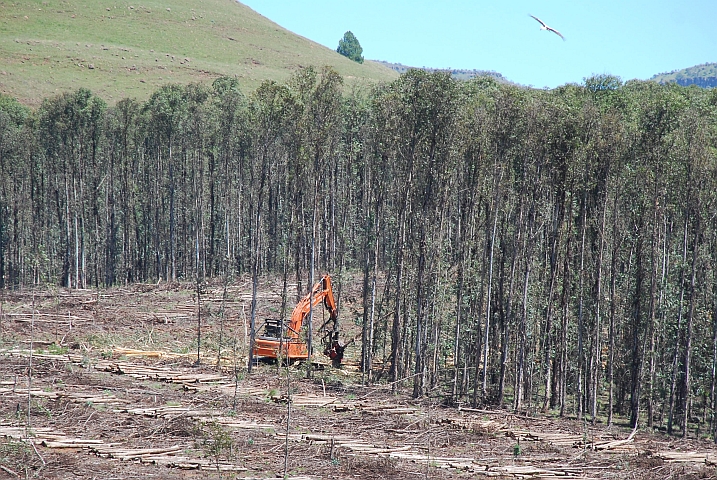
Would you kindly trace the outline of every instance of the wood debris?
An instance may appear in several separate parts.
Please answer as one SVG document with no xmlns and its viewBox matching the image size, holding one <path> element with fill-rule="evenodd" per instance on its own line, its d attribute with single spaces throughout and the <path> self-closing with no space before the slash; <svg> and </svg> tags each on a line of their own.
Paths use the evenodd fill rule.
<svg viewBox="0 0 717 480">
<path fill-rule="evenodd" d="M 135 357 L 142 357 L 162 359 L 189 358 L 197 356 L 194 354 L 183 354 L 172 352 L 155 350 L 151 351 L 117 347 L 113 349 L 113 353 L 117 355 L 123 355 L 130 358 Z"/>
<path fill-rule="evenodd" d="M 307 406 L 322 407 L 330 405 L 339 400 L 338 397 L 313 395 L 304 395 L 296 394 L 291 397 L 292 404 L 296 406 Z M 289 399 L 284 395 L 271 397 L 272 401 L 279 403 L 286 403 Z"/>
<path fill-rule="evenodd" d="M 124 461 L 137 461 L 144 463 L 165 466 L 171 468 L 231 472 L 239 472 L 248 470 L 242 466 L 224 462 L 218 462 L 209 458 L 191 457 L 187 455 L 179 455 L 180 452 L 186 452 L 192 448 L 188 445 L 174 445 L 167 447 L 136 449 L 128 448 L 122 445 L 106 443 L 102 440 L 71 437 L 62 432 L 49 428 L 40 427 L 31 429 L 31 436 L 27 435 L 27 430 L 23 427 L 0 425 L 0 437 L 11 438 L 21 441 L 28 442 L 51 449 L 85 449 L 102 458 L 109 458 Z"/>
<path fill-rule="evenodd" d="M 127 375 L 140 380 L 155 380 L 181 384 L 192 383 L 226 382 L 226 377 L 222 375 L 193 372 L 190 370 L 176 370 L 166 367 L 139 365 L 135 365 L 127 362 L 111 361 L 100 361 L 95 366 L 96 370 L 104 371 L 119 374 Z"/>
<path fill-rule="evenodd" d="M 709 466 L 713 466 L 717 465 L 717 455 L 713 452 L 702 452 L 692 451 L 688 452 L 680 451 L 661 451 L 654 454 L 654 457 L 662 459 L 667 462 L 676 463 L 703 463 Z"/>
<path fill-rule="evenodd" d="M 64 391 L 47 391 L 38 389 L 34 389 L 29 392 L 31 397 L 52 399 L 50 400 L 65 399 L 74 403 L 85 404 L 110 405 L 122 405 L 127 401 L 119 398 L 112 394 L 88 395 L 84 393 Z M 11 395 L 26 397 L 28 396 L 28 388 L 0 388 L 0 396 L 13 396 Z"/>
</svg>

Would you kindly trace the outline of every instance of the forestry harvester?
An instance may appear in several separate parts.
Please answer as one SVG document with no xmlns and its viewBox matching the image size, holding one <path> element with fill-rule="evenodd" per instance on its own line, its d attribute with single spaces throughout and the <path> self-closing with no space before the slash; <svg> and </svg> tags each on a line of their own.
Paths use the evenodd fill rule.
<svg viewBox="0 0 717 480">
<path fill-rule="evenodd" d="M 276 359 L 280 358 L 289 363 L 298 360 L 306 360 L 309 356 L 307 343 L 301 336 L 302 327 L 311 310 L 322 303 L 329 314 L 329 318 L 322 325 L 319 330 L 323 335 L 324 354 L 330 358 L 333 366 L 338 367 L 341 363 L 343 357 L 345 346 L 339 341 L 337 309 L 332 289 L 331 278 L 327 273 L 318 281 L 307 295 L 300 300 L 293 311 L 288 326 L 283 320 L 267 319 L 264 323 L 264 334 L 259 336 L 255 340 L 252 353 L 255 358 Z"/>
</svg>

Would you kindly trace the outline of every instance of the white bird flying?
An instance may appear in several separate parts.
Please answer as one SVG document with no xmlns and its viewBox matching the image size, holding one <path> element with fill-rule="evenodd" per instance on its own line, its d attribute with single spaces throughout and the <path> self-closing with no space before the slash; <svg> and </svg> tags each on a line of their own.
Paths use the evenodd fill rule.
<svg viewBox="0 0 717 480">
<path fill-rule="evenodd" d="M 541 30 L 546 30 L 552 32 L 556 34 L 564 40 L 565 40 L 564 36 L 558 31 L 553 28 L 548 26 L 543 21 L 536 17 L 532 15 L 530 15 L 530 16 L 541 24 Z"/>
</svg>

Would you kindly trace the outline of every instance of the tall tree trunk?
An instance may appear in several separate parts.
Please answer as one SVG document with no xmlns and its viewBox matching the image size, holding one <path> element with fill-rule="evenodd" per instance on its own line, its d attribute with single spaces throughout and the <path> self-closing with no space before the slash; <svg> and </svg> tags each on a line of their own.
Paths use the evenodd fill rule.
<svg viewBox="0 0 717 480">
<path fill-rule="evenodd" d="M 514 244 L 512 249 L 510 271 L 508 294 L 505 301 L 506 307 L 505 319 L 503 327 L 503 339 L 498 400 L 498 405 L 502 406 L 504 402 L 508 355 L 510 343 L 509 325 L 513 323 L 513 301 L 517 261 L 517 256 L 518 246 L 521 242 L 523 207 L 522 201 L 518 220 L 518 229 L 514 240 Z"/>
<path fill-rule="evenodd" d="M 401 335 L 402 302 L 403 292 L 402 287 L 403 283 L 404 255 L 405 235 L 406 231 L 405 218 L 399 215 L 399 229 L 397 237 L 396 260 L 397 269 L 393 319 L 391 335 L 391 358 L 390 377 L 393 385 L 392 388 L 393 391 L 399 376 L 399 368 L 401 356 L 401 346 L 402 342 Z"/>
<path fill-rule="evenodd" d="M 459 359 L 461 339 L 461 328 L 463 304 L 464 264 L 464 251 L 463 242 L 459 240 L 461 253 L 458 262 L 458 266 L 456 288 L 456 320 L 453 341 L 453 376 L 451 396 L 453 402 L 457 402 L 459 390 L 458 388 L 459 372 Z M 460 230 L 460 216 L 459 218 L 459 232 Z"/>
<path fill-rule="evenodd" d="M 608 195 L 606 194 L 604 203 L 602 209 L 602 217 L 599 235 L 598 259 L 596 267 L 595 308 L 594 351 L 593 349 L 592 371 L 592 401 L 591 410 L 592 424 L 595 425 L 597 417 L 598 403 L 597 401 L 599 392 L 600 378 L 601 352 L 601 312 L 602 290 L 602 275 L 604 255 L 605 241 L 606 218 Z"/>
<path fill-rule="evenodd" d="M 558 267 L 558 251 L 561 240 L 561 234 L 562 230 L 561 225 L 562 214 L 558 213 L 554 221 L 554 225 L 550 247 L 550 278 L 546 310 L 545 330 L 543 338 L 543 358 L 545 371 L 544 382 L 544 387 L 545 393 L 542 410 L 546 413 L 550 407 L 551 403 L 553 380 L 553 361 L 554 349 L 552 340 L 553 332 L 553 320 L 554 316 L 553 309 L 554 298 L 557 279 Z"/>
<path fill-rule="evenodd" d="M 413 398 L 418 398 L 422 396 L 424 392 L 424 371 L 425 353 L 423 337 L 425 327 L 424 310 L 424 283 L 426 252 L 426 244 L 424 226 L 422 226 L 419 242 L 418 263 L 416 283 L 416 319 L 415 338 L 414 367 Z"/>
<path fill-rule="evenodd" d="M 580 267 L 579 277 L 578 328 L 578 363 L 577 367 L 578 371 L 577 388 L 577 406 L 578 410 L 577 415 L 578 419 L 582 420 L 584 412 L 585 404 L 584 371 L 585 367 L 584 352 L 584 290 L 583 292 L 584 280 L 585 244 L 587 224 L 587 208 L 585 194 L 584 192 L 582 201 L 581 236 Z"/>
<path fill-rule="evenodd" d="M 379 228 L 378 217 L 377 215 L 376 225 L 375 240 L 373 256 L 373 268 L 371 282 L 371 300 L 369 322 L 368 343 L 369 345 L 367 358 L 368 374 L 368 379 L 369 383 L 373 381 L 372 375 L 372 371 L 374 347 L 375 312 L 376 296 L 376 288 L 378 272 L 379 237 Z"/>
<path fill-rule="evenodd" d="M 484 404 L 487 399 L 487 384 L 488 366 L 489 360 L 488 356 L 489 352 L 489 334 L 491 322 L 492 289 L 493 277 L 494 255 L 494 250 L 497 226 L 498 214 L 498 200 L 497 197 L 493 207 L 493 225 L 490 239 L 489 256 L 489 269 L 486 308 L 486 314 L 485 327 L 483 341 L 484 345 L 483 360 L 482 387 L 482 397 Z"/>
<path fill-rule="evenodd" d="M 650 283 L 648 335 L 650 339 L 649 352 L 649 361 L 647 385 L 647 396 L 646 400 L 647 408 L 647 422 L 648 428 L 652 428 L 654 420 L 654 389 L 656 362 L 656 327 L 655 329 L 656 316 L 657 264 L 657 247 L 660 240 L 657 229 L 659 218 L 659 208 L 657 194 L 655 192 L 653 206 L 653 217 L 651 241 L 650 264 Z"/>
<path fill-rule="evenodd" d="M 610 278 L 610 307 L 609 318 L 608 347 L 608 412 L 607 425 L 612 427 L 615 402 L 614 394 L 615 386 L 614 378 L 615 368 L 615 326 L 617 303 L 616 293 L 617 271 L 619 248 L 619 243 L 617 239 L 618 201 L 618 195 L 616 191 L 615 196 L 613 209 L 612 240 L 613 243 L 611 255 Z"/>
<path fill-rule="evenodd" d="M 668 419 L 667 430 L 668 434 L 673 434 L 674 412 L 676 400 L 676 391 L 679 381 L 678 379 L 679 375 L 680 340 L 682 328 L 684 295 L 685 291 L 685 267 L 687 263 L 688 223 L 687 217 L 685 218 L 683 232 L 682 267 L 680 277 L 680 290 L 678 308 L 678 314 L 675 343 L 672 361 L 672 374 L 670 390 Z"/>
<path fill-rule="evenodd" d="M 692 343 L 695 303 L 695 296 L 696 270 L 698 253 L 699 231 L 699 218 L 696 223 L 692 247 L 692 260 L 689 291 L 689 303 L 685 336 L 685 349 L 683 383 L 682 388 L 684 392 L 682 400 L 682 436 L 687 437 L 687 428 L 689 413 L 688 407 L 690 403 L 691 393 L 691 371 Z"/>
<path fill-rule="evenodd" d="M 170 231 L 169 240 L 169 248 L 171 271 L 171 281 L 175 282 L 177 278 L 176 249 L 176 225 L 175 202 L 174 166 L 173 164 L 172 145 L 172 140 L 170 136 L 169 143 L 169 154 L 168 158 L 169 166 L 169 194 L 170 198 L 169 227 Z"/>
<path fill-rule="evenodd" d="M 717 379 L 717 275 L 712 280 L 712 354 L 711 377 L 710 393 L 711 409 L 711 430 L 714 442 L 717 443 L 717 397 L 715 399 Z M 716 251 L 713 243 L 712 250 L 712 262 L 715 262 Z"/>
<path fill-rule="evenodd" d="M 530 275 L 532 267 L 532 252 L 533 228 L 535 212 L 532 207 L 528 215 L 528 224 L 522 250 L 524 254 L 521 256 L 525 262 L 525 268 L 523 278 L 522 308 L 518 332 L 516 362 L 516 375 L 514 387 L 514 410 L 519 411 L 522 409 L 525 395 L 527 335 L 528 307 Z"/>
<path fill-rule="evenodd" d="M 642 294 L 644 278 L 643 255 L 643 237 L 638 236 L 635 256 L 636 260 L 635 275 L 635 287 L 633 298 L 632 339 L 631 351 L 630 380 L 630 426 L 633 428 L 638 425 L 640 410 L 640 401 L 642 382 L 642 367 L 643 349 L 641 348 L 642 318 Z"/>
</svg>

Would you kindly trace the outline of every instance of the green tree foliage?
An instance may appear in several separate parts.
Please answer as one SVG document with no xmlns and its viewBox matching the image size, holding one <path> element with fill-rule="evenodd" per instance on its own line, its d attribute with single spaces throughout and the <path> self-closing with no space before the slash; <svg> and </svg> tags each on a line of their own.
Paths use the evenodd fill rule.
<svg viewBox="0 0 717 480">
<path fill-rule="evenodd" d="M 47 283 L 73 288 L 230 275 L 275 275 L 305 291 L 313 270 L 333 273 L 339 293 L 347 272 L 363 280 L 357 315 L 361 328 L 361 363 L 366 383 L 390 380 L 394 388 L 410 388 L 414 396 L 435 395 L 448 401 L 547 410 L 592 420 L 643 422 L 679 434 L 717 430 L 717 103 L 711 91 L 600 76 L 548 91 L 502 85 L 487 77 L 460 84 L 446 74 L 411 71 L 392 83 L 345 94 L 336 71 L 307 69 L 297 72 L 287 83 L 266 82 L 248 97 L 241 94 L 235 79 L 220 78 L 211 85 L 165 86 L 144 103 L 124 99 L 110 108 L 85 89 L 47 99 L 37 111 L 30 112 L 5 96 L 0 101 L 0 288 Z M 284 287 L 282 311 L 294 304 Z M 384 370 L 367 368 L 385 361 Z"/>
<path fill-rule="evenodd" d="M 362 55 L 363 50 L 358 40 L 351 31 L 347 31 L 344 35 L 343 38 L 339 40 L 339 44 L 337 50 L 338 53 L 358 63 L 364 63 L 364 58 Z"/>
</svg>

